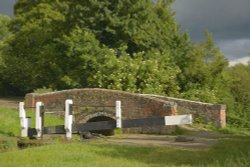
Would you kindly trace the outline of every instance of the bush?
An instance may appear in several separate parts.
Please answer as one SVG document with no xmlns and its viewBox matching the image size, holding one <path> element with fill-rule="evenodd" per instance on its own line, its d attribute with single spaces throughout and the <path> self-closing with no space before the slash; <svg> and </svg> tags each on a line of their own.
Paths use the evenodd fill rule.
<svg viewBox="0 0 250 167">
<path fill-rule="evenodd" d="M 48 88 L 44 87 L 43 88 L 39 88 L 34 90 L 33 93 L 39 93 L 37 94 L 47 93 L 55 91 L 56 90 L 51 89 L 53 88 Z"/>
</svg>

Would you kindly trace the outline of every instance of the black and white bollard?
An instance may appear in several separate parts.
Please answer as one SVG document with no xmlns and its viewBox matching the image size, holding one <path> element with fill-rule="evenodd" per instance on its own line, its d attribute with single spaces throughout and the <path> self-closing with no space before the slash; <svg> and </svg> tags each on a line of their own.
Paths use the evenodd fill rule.
<svg viewBox="0 0 250 167">
<path fill-rule="evenodd" d="M 29 122 L 27 117 L 26 119 L 26 113 L 24 107 L 24 102 L 20 102 L 19 105 L 19 115 L 20 119 L 21 133 L 21 137 L 26 137 L 28 136 L 28 132 Z"/>
<path fill-rule="evenodd" d="M 41 102 L 36 102 L 36 122 L 35 126 L 37 133 L 37 138 L 41 138 L 42 136 L 42 122 L 41 109 L 43 105 L 43 103 Z"/>
<path fill-rule="evenodd" d="M 116 101 L 116 128 L 122 128 L 122 114 L 121 105 L 121 101 Z"/>
<path fill-rule="evenodd" d="M 65 125 L 64 125 L 66 133 L 66 137 L 67 139 L 71 139 L 72 137 L 72 126 L 73 118 L 71 109 L 70 105 L 74 104 L 72 103 L 74 102 L 70 99 L 67 99 L 65 102 Z"/>
</svg>

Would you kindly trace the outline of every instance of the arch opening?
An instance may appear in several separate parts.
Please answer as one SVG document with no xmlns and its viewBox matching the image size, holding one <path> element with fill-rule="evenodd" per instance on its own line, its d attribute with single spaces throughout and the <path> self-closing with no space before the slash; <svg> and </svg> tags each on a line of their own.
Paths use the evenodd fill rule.
<svg viewBox="0 0 250 167">
<path fill-rule="evenodd" d="M 88 120 L 87 122 L 92 122 L 107 121 L 112 121 L 110 120 L 114 121 L 115 120 L 111 118 L 106 116 L 96 116 L 98 117 L 94 117 Z M 96 130 L 90 131 L 90 133 L 94 133 L 101 134 L 105 136 L 110 136 L 114 135 L 114 131 L 113 129 L 109 129 L 107 130 Z"/>
</svg>

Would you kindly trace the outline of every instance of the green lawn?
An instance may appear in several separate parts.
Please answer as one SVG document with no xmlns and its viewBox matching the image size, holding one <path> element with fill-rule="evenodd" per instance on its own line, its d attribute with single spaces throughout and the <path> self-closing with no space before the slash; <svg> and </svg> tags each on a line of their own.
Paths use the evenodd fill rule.
<svg viewBox="0 0 250 167">
<path fill-rule="evenodd" d="M 19 114 L 18 110 L 13 108 L 7 107 L 1 107 L 0 105 L 0 137 L 9 136 L 19 136 L 20 132 L 20 121 Z M 62 125 L 64 124 L 64 120 L 55 116 L 51 115 L 45 115 L 45 125 L 48 126 L 58 125 Z M 32 127 L 35 127 L 35 114 L 33 111 L 29 110 L 27 111 L 26 112 L 26 116 L 30 116 L 31 117 Z"/>
<path fill-rule="evenodd" d="M 16 136 L 20 134 L 20 126 L 19 115 L 18 110 L 17 110 L 13 108 L 5 107 L 1 107 L 0 105 L 0 137 L 12 136 Z"/>
<path fill-rule="evenodd" d="M 0 153 L 0 167 L 14 167 L 18 166 L 23 167 L 61 167 L 59 166 L 68 167 L 74 166 L 81 167 L 79 166 L 104 167 L 137 167 L 176 166 L 215 166 L 236 167 L 240 166 L 245 167 L 250 166 L 250 136 L 231 136 L 227 138 L 221 139 L 219 143 L 207 150 L 196 150 L 172 148 L 168 147 L 146 146 L 107 144 L 106 139 L 89 142 L 81 142 L 77 140 L 69 141 L 58 141 L 53 144 L 44 146 L 29 148 L 21 150 L 16 148 L 13 148 L 6 152 Z M 14 136 L 19 134 L 19 123 L 18 112 L 13 109 L 0 107 L 0 140 L 7 137 L 11 144 L 16 137 Z M 61 123 L 63 120 L 54 117 L 50 117 L 51 121 L 56 124 Z"/>
<path fill-rule="evenodd" d="M 0 154 L 0 158 L 1 166 L 7 167 L 22 166 L 32 167 L 37 166 L 51 167 L 54 166 L 65 166 L 63 167 L 72 166 L 109 167 L 122 166 L 126 167 L 130 166 L 133 167 L 156 166 L 219 166 L 217 167 L 223 166 L 227 167 L 240 166 L 245 167 L 250 166 L 250 140 L 249 136 L 244 138 L 236 138 L 228 140 L 224 140 L 209 150 L 187 150 L 164 147 L 128 146 L 130 145 L 118 145 L 94 143 L 82 143 L 78 142 L 70 143 L 58 143 L 56 144 L 21 150 L 17 150 Z"/>
</svg>

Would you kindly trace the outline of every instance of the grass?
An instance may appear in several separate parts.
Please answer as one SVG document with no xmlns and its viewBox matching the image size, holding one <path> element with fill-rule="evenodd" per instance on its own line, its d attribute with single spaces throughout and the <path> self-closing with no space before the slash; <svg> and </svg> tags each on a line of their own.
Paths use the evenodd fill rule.
<svg viewBox="0 0 250 167">
<path fill-rule="evenodd" d="M 228 140 L 223 140 L 218 144 L 209 150 L 187 150 L 164 147 L 130 146 L 132 145 L 117 145 L 98 143 L 82 143 L 78 142 L 70 143 L 58 143 L 54 145 L 51 145 L 8 152 L 0 155 L 0 161 L 2 166 L 7 167 L 18 166 L 42 166 L 46 167 L 55 166 L 79 166 L 111 167 L 116 166 L 127 167 L 131 166 L 136 167 L 161 166 L 219 166 L 217 167 L 226 166 L 240 166 L 245 167 L 250 165 L 250 141 L 248 136 L 244 138 L 236 138 Z"/>
<path fill-rule="evenodd" d="M 19 134 L 19 123 L 18 112 L 14 109 L 6 107 L 0 107 L 0 148 L 1 146 L 1 140 L 3 141 L 13 148 L 8 151 L 0 154 L 0 166 L 7 167 L 12 167 L 16 166 L 25 167 L 34 167 L 39 166 L 43 167 L 72 166 L 111 167 L 115 166 L 124 167 L 145 167 L 168 166 L 173 167 L 178 166 L 187 167 L 192 166 L 221 167 L 226 166 L 245 167 L 250 166 L 250 136 L 230 136 L 226 138 L 220 139 L 219 143 L 209 149 L 203 150 L 179 149 L 177 148 L 150 146 L 111 144 L 107 144 L 106 139 L 102 140 L 87 142 L 80 142 L 79 140 L 67 141 L 62 141 L 58 140 L 55 144 L 37 147 L 33 147 L 21 150 L 16 148 L 14 150 L 16 138 Z M 47 125 L 58 125 L 63 124 L 63 120 L 56 117 L 46 116 Z M 34 113 L 28 111 L 28 115 L 34 117 Z"/>
<path fill-rule="evenodd" d="M 6 107 L 0 107 L 0 137 L 4 137 L 9 136 L 7 137 L 14 136 L 18 136 L 20 133 L 20 127 L 19 114 L 17 110 L 12 108 Z"/>
<path fill-rule="evenodd" d="M 60 118 L 54 115 L 49 115 L 45 114 L 44 117 L 44 126 L 51 126 L 60 125 L 64 125 L 64 119 L 62 118 Z M 35 127 L 35 112 L 31 110 L 27 110 L 26 113 L 27 111 L 27 116 L 31 117 L 31 123 L 32 127 Z"/>
<path fill-rule="evenodd" d="M 20 121 L 19 114 L 18 110 L 12 107 L 4 107 L 0 106 L 0 151 L 13 150 L 17 149 L 17 140 L 20 135 Z M 45 125 L 47 126 L 62 125 L 64 124 L 64 120 L 55 116 L 47 115 L 45 115 Z M 31 117 L 32 127 L 35 127 L 35 113 L 30 110 L 28 111 L 27 112 L 27 116 L 29 116 Z"/>
<path fill-rule="evenodd" d="M 0 137 L 13 136 L 19 136 L 20 134 L 20 120 L 18 110 L 13 108 L 7 107 L 0 107 Z M 64 124 L 64 120 L 55 116 L 51 115 L 46 115 L 45 113 L 45 125 L 47 126 L 62 125 Z M 32 127 L 35 127 L 35 114 L 33 111 L 29 110 L 28 110 L 26 114 L 31 117 Z"/>
</svg>

